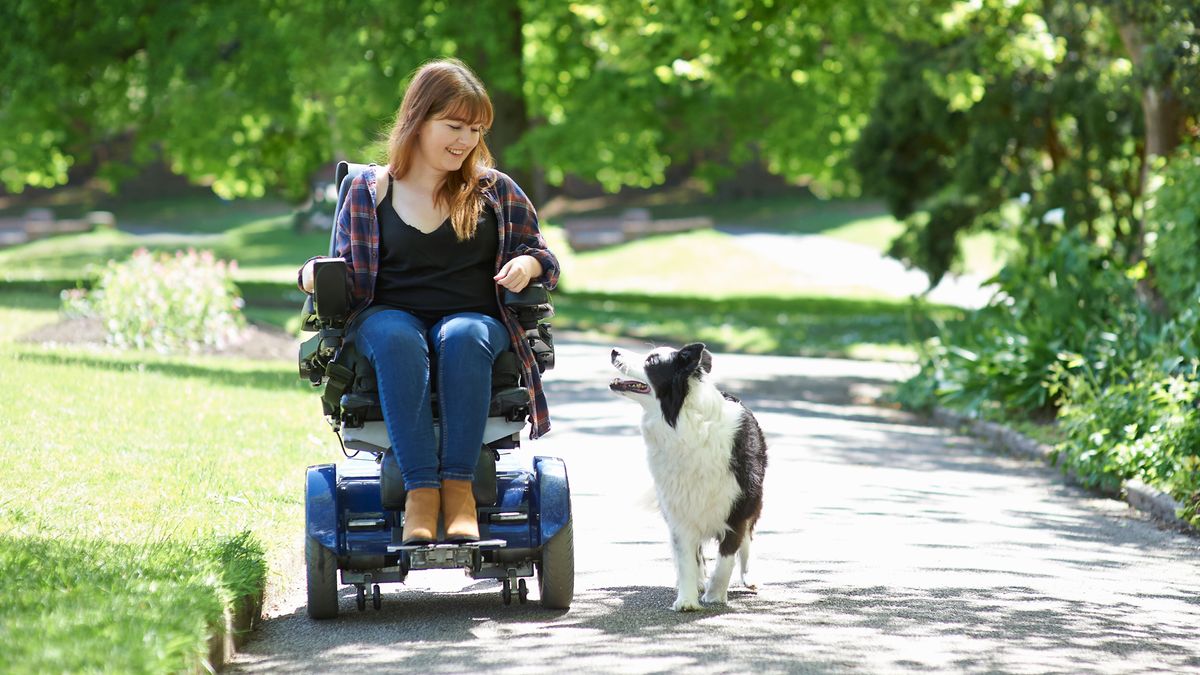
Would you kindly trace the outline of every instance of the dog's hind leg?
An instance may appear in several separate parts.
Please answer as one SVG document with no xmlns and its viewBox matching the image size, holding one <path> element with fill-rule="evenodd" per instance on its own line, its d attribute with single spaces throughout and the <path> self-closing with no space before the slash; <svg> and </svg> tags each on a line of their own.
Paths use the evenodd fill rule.
<svg viewBox="0 0 1200 675">
<path fill-rule="evenodd" d="M 734 555 L 722 555 L 717 559 L 717 563 L 707 584 L 702 600 L 706 603 L 716 603 L 723 604 L 727 603 L 727 591 L 734 564 Z"/>
<path fill-rule="evenodd" d="M 693 611 L 703 609 L 698 598 L 701 581 L 697 553 L 699 546 L 699 537 L 684 537 L 677 533 L 671 533 L 671 540 L 676 571 L 676 585 L 677 597 L 672 607 L 673 611 Z"/>
<path fill-rule="evenodd" d="M 757 592 L 758 586 L 749 578 L 749 567 L 750 547 L 752 536 L 748 534 L 743 540 L 741 545 L 738 550 L 738 555 L 740 578 L 742 586 L 751 591 Z"/>
<path fill-rule="evenodd" d="M 718 550 L 719 558 L 707 585 L 702 600 L 708 603 L 726 603 L 729 583 L 735 561 L 734 557 L 745 545 L 745 524 L 735 529 L 728 530 L 721 538 Z"/>
</svg>

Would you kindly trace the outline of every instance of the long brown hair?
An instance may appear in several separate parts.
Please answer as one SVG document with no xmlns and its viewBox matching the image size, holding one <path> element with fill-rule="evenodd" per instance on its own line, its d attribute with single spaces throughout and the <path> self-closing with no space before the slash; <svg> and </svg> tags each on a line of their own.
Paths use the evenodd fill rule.
<svg viewBox="0 0 1200 675">
<path fill-rule="evenodd" d="M 480 125 L 485 133 L 493 121 L 493 107 L 486 90 L 476 75 L 458 59 L 440 59 L 425 64 L 416 71 L 406 91 L 388 139 L 388 171 L 394 179 L 403 178 L 410 168 L 419 130 L 424 123 L 431 119 L 447 118 L 460 119 L 471 125 Z M 452 226 L 459 241 L 474 237 L 478 218 L 484 205 L 480 184 L 485 171 L 493 166 L 493 159 L 481 133 L 479 142 L 465 158 L 459 170 L 447 173 L 444 182 L 435 190 L 434 202 L 448 207 Z"/>
</svg>

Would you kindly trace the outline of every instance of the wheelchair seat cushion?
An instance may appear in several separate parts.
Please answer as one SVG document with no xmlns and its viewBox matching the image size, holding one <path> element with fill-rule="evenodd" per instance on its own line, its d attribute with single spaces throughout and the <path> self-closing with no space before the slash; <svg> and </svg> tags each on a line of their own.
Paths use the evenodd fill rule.
<svg viewBox="0 0 1200 675">
<path fill-rule="evenodd" d="M 516 355 L 509 350 L 499 356 L 493 366 L 492 379 L 492 395 L 489 407 L 489 417 L 503 417 L 510 420 L 523 419 L 530 404 L 529 390 L 520 386 L 520 368 Z M 348 426 L 358 426 L 365 422 L 384 420 L 379 400 L 376 377 L 369 361 L 356 351 L 348 358 L 353 365 L 354 376 L 352 385 L 347 392 L 340 397 L 339 402 L 343 416 Z M 432 385 L 434 390 L 431 396 L 434 418 L 439 415 L 438 398 L 435 379 Z M 347 347 L 348 352 L 354 347 Z"/>
</svg>

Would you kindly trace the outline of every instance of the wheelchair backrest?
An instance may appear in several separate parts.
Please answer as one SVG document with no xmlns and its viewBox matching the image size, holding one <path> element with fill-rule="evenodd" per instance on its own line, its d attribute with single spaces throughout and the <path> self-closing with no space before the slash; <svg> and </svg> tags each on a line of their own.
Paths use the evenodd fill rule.
<svg viewBox="0 0 1200 675">
<path fill-rule="evenodd" d="M 365 164 L 351 163 L 343 160 L 338 162 L 335 172 L 335 184 L 338 190 L 333 225 L 331 229 L 328 255 L 334 256 L 334 241 L 341 211 L 344 207 L 352 181 L 364 171 L 369 165 Z"/>
</svg>

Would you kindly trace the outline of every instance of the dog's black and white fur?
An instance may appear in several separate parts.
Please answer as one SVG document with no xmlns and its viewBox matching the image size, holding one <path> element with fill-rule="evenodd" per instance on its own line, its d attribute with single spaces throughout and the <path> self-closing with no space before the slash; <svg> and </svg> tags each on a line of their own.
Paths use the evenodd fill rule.
<svg viewBox="0 0 1200 675">
<path fill-rule="evenodd" d="M 626 379 L 613 379 L 609 389 L 643 406 L 641 426 L 659 506 L 669 528 L 675 566 L 677 596 L 672 608 L 677 611 L 701 610 L 700 599 L 707 603 L 725 603 L 736 552 L 739 558 L 742 585 L 755 589 L 748 579 L 749 548 L 754 526 L 761 513 L 766 456 L 765 436 L 751 412 L 736 397 L 720 391 L 708 380 L 712 358 L 702 343 L 692 343 L 678 350 L 660 347 L 643 356 L 614 348 L 610 362 Z M 704 568 L 701 546 L 714 538 L 719 542 L 719 560 L 704 588 L 703 598 L 698 599 Z"/>
</svg>

